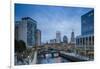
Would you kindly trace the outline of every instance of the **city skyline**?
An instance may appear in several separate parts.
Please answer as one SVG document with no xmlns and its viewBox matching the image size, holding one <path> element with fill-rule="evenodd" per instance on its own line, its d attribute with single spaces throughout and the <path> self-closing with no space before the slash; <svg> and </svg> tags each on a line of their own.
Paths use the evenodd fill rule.
<svg viewBox="0 0 100 69">
<path fill-rule="evenodd" d="M 35 20 L 37 21 L 37 28 L 41 30 L 42 38 L 41 36 L 42 42 L 46 42 L 50 40 L 51 39 L 57 38 L 56 37 L 56 31 L 60 31 L 61 33 L 61 39 L 65 34 L 68 38 L 68 40 L 70 39 L 72 30 L 74 30 L 75 36 L 80 35 L 81 33 L 81 16 L 89 11 L 93 9 L 94 8 L 90 8 L 76 7 L 71 7 L 57 6 L 53 6 L 41 5 L 37 5 L 21 4 L 15 4 L 15 19 L 16 21 L 21 20 L 22 17 L 26 17 L 26 16 L 30 17 Z"/>
</svg>

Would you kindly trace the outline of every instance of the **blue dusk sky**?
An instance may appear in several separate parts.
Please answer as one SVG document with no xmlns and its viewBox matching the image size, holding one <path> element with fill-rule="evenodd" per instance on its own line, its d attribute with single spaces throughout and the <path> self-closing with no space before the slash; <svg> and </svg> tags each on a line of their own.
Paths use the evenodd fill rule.
<svg viewBox="0 0 100 69">
<path fill-rule="evenodd" d="M 33 19 L 37 21 L 37 28 L 41 30 L 42 38 L 42 42 L 47 42 L 48 40 L 48 43 L 50 39 L 55 39 L 56 37 L 56 31 L 60 31 L 61 33 L 61 35 L 62 39 L 65 34 L 68 38 L 70 42 L 71 34 L 72 30 L 74 31 L 75 35 L 76 36 L 81 35 L 81 16 L 93 9 L 93 8 L 77 7 L 61 6 L 54 6 L 42 5 L 26 4 L 15 4 L 15 20 L 18 21 L 16 20 L 21 20 L 22 17 L 27 17 L 27 16 L 32 18 Z"/>
</svg>

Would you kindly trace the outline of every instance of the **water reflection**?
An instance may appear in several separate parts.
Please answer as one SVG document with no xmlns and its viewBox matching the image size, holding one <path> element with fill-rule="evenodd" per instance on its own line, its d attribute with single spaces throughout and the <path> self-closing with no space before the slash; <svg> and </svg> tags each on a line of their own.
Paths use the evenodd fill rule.
<svg viewBox="0 0 100 69">
<path fill-rule="evenodd" d="M 62 57 L 58 56 L 51 57 L 53 56 L 50 54 L 46 54 L 46 55 L 45 59 L 42 55 L 39 55 L 37 60 L 38 60 L 37 64 L 48 64 L 55 63 L 59 63 L 70 62 L 70 61 Z M 55 55 L 57 55 L 56 53 Z"/>
</svg>

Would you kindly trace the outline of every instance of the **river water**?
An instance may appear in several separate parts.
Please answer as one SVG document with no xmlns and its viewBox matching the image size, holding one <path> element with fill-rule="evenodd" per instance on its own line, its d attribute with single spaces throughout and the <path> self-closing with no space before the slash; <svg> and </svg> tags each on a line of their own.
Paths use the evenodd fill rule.
<svg viewBox="0 0 100 69">
<path fill-rule="evenodd" d="M 46 55 L 45 59 L 42 55 L 39 55 L 37 60 L 37 64 L 48 64 L 57 63 L 61 63 L 70 62 L 70 61 L 62 57 L 58 56 L 56 55 L 58 54 L 54 54 L 57 56 L 52 57 L 51 54 L 46 54 Z"/>
</svg>

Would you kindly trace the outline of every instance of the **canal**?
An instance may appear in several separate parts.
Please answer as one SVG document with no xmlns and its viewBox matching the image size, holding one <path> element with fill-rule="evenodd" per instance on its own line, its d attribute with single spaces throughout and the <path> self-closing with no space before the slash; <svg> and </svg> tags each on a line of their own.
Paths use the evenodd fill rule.
<svg viewBox="0 0 100 69">
<path fill-rule="evenodd" d="M 43 55 L 38 55 L 37 64 L 48 64 L 57 63 L 61 63 L 70 62 L 70 61 L 62 57 L 61 58 L 58 54 L 54 54 L 56 55 L 52 57 L 52 55 L 50 54 L 46 54 L 46 56 L 44 58 Z"/>
</svg>

